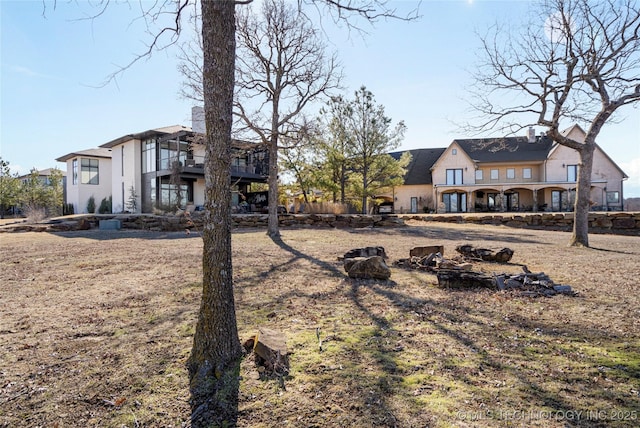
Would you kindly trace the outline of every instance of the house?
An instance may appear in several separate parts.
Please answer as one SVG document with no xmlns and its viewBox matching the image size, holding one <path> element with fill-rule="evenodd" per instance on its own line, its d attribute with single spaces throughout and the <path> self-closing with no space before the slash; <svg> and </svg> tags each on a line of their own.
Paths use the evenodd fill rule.
<svg viewBox="0 0 640 428">
<path fill-rule="evenodd" d="M 67 163 L 68 171 L 72 171 L 73 180 L 68 181 L 68 202 L 73 204 L 76 213 L 86 212 L 86 201 L 93 195 L 98 204 L 102 198 L 112 196 L 112 212 L 152 212 L 156 209 L 168 211 L 189 205 L 200 206 L 204 204 L 205 183 L 204 168 L 205 149 L 203 127 L 196 127 L 198 132 L 181 125 L 175 125 L 122 136 L 103 144 L 98 148 L 68 154 L 56 160 Z M 232 145 L 231 181 L 232 185 L 232 206 L 238 206 L 249 191 L 252 183 L 266 183 L 268 170 L 268 150 L 263 146 L 243 141 L 233 140 Z"/>
<path fill-rule="evenodd" d="M 431 168 L 433 165 L 442 155 L 446 149 L 442 148 L 430 148 L 424 149 L 409 150 L 411 157 L 404 179 L 404 184 L 394 188 L 390 201 L 392 201 L 395 212 L 409 212 L 413 213 L 424 212 L 428 212 L 434 210 L 433 187 Z M 398 161 L 404 152 L 395 152 L 389 154 Z"/>
<path fill-rule="evenodd" d="M 111 150 L 100 148 L 93 148 L 69 153 L 56 159 L 59 162 L 65 162 L 67 170 L 66 191 L 66 202 L 73 205 L 74 213 L 87 213 L 87 202 L 92 196 L 98 205 L 102 199 L 111 197 Z"/>
<path fill-rule="evenodd" d="M 430 156 L 424 156 L 419 160 L 410 164 L 405 180 L 405 184 L 394 189 L 395 210 L 401 212 L 420 212 L 420 208 L 441 213 L 462 212 L 505 211 L 571 211 L 575 198 L 575 191 L 578 174 L 579 156 L 576 151 L 556 143 L 544 135 L 537 136 L 531 128 L 527 136 L 472 139 L 455 139 L 446 149 L 434 149 Z M 628 177 L 599 146 L 595 148 L 590 198 L 593 210 L 621 210 L 623 206 L 623 181 Z M 586 134 L 577 124 L 562 132 L 576 141 L 583 141 Z M 412 150 L 412 155 L 422 156 L 422 150 Z M 399 157 L 402 153 L 393 153 L 393 157 Z M 442 151 L 436 159 L 437 150 Z"/>
</svg>

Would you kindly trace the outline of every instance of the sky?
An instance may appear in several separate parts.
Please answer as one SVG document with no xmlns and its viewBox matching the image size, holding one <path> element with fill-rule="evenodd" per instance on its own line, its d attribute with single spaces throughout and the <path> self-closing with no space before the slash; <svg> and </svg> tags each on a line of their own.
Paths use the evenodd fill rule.
<svg viewBox="0 0 640 428">
<path fill-rule="evenodd" d="M 0 157 L 9 162 L 12 172 L 28 173 L 31 168 L 66 167 L 55 159 L 71 152 L 96 147 L 121 136 L 165 126 L 181 124 L 189 127 L 192 101 L 181 98 L 179 92 L 183 79 L 179 72 L 176 48 L 169 48 L 133 65 L 109 84 L 102 85 L 106 78 L 145 50 L 150 38 L 140 17 L 140 8 L 153 4 L 147 1 L 112 2 L 104 13 L 95 19 L 87 18 L 97 12 L 86 2 L 55 2 L 0 0 Z M 457 126 L 470 117 L 468 92 L 479 51 L 478 35 L 497 22 L 523 23 L 530 4 L 527 0 L 451 0 L 441 1 L 423 0 L 420 5 L 421 18 L 413 22 L 381 21 L 372 26 L 361 22 L 365 35 L 336 26 L 329 17 L 318 17 L 329 51 L 337 51 L 345 76 L 342 82 L 347 99 L 362 85 L 369 89 L 394 122 L 403 120 L 408 128 L 399 150 L 448 146 L 453 139 L 468 137 Z M 629 177 L 624 186 L 624 197 L 640 197 L 640 109 L 625 107 L 618 116 L 619 124 L 607 124 L 596 141 Z M 399 12 L 411 10 L 418 3 L 411 1 L 392 2 Z"/>
</svg>

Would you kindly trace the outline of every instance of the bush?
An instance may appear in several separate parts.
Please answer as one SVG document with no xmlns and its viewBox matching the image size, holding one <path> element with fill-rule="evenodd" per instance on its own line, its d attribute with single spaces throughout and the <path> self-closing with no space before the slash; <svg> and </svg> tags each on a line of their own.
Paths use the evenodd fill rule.
<svg viewBox="0 0 640 428">
<path fill-rule="evenodd" d="M 44 208 L 35 206 L 26 206 L 23 211 L 28 223 L 37 223 L 47 218 L 46 211 Z"/>
<path fill-rule="evenodd" d="M 87 204 L 87 212 L 90 213 L 95 213 L 96 209 L 96 205 L 94 196 L 92 196 L 88 199 Z"/>
<path fill-rule="evenodd" d="M 73 204 L 69 203 L 65 203 L 64 205 L 63 203 L 63 215 L 73 215 L 74 213 L 74 208 Z"/>
<path fill-rule="evenodd" d="M 98 207 L 98 212 L 101 214 L 105 214 L 113 212 L 112 211 L 112 198 L 110 195 L 109 198 L 104 198 L 101 202 L 99 209 Z"/>
</svg>

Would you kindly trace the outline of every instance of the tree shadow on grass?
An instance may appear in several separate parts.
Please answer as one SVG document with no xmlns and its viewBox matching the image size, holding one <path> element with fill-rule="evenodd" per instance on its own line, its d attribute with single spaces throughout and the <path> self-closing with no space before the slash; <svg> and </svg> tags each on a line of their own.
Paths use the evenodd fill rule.
<svg viewBox="0 0 640 428">
<path fill-rule="evenodd" d="M 494 423 L 509 418 L 508 413 L 499 414 L 495 410 L 516 411 L 530 408 L 562 414 L 582 411 L 594 399 L 608 403 L 614 408 L 617 402 L 628 409 L 633 406 L 631 397 L 622 396 L 618 393 L 591 391 L 587 382 L 565 373 L 550 381 L 549 376 L 554 376 L 554 364 L 571 364 L 570 357 L 562 354 L 562 345 L 555 345 L 553 337 L 546 333 L 554 328 L 549 321 L 533 321 L 526 316 L 514 317 L 507 321 L 496 312 L 479 305 L 476 301 L 489 291 L 453 291 L 445 301 L 419 297 L 403 292 L 400 285 L 391 281 L 386 282 L 355 280 L 345 278 L 343 284 L 348 287 L 337 288 L 333 293 L 343 293 L 351 303 L 351 307 L 370 321 L 370 327 L 365 327 L 356 344 L 344 347 L 347 357 L 353 361 L 367 361 L 377 366 L 358 377 L 357 384 L 352 386 L 353 400 L 361 399 L 370 413 L 371 419 L 376 426 L 403 426 L 402 416 L 397 409 L 398 399 L 412 401 L 416 393 L 409 390 L 403 379 L 413 374 L 407 367 L 405 350 L 401 343 L 407 341 L 402 318 L 415 317 L 427 329 L 442 337 L 442 343 L 446 344 L 441 356 L 431 356 L 443 373 L 435 382 L 443 382 L 448 379 L 464 391 L 458 394 L 471 394 L 470 404 L 459 404 L 460 408 L 474 408 L 473 404 L 489 403 L 494 412 Z M 280 266 L 287 266 L 297 259 L 304 259 L 331 272 L 336 276 L 346 276 L 336 265 L 315 258 L 293 247 L 281 239 L 275 239 L 274 243 L 294 256 Z M 605 370 L 617 373 L 622 380 L 637 376 L 637 367 L 632 364 L 616 364 L 620 359 L 612 358 L 606 359 L 586 356 L 584 363 L 595 369 L 601 361 L 605 361 Z M 485 380 L 481 373 L 485 371 L 507 382 L 513 390 L 510 401 L 496 403 L 494 399 L 500 387 L 478 385 Z M 580 326 L 571 324 L 565 328 L 570 340 L 605 340 L 608 332 L 593 330 L 580 335 Z M 354 383 L 352 376 L 336 374 L 339 382 Z M 293 290 L 294 295 L 315 299 L 311 294 L 298 290 Z M 542 373 L 532 370 L 528 365 L 543 364 Z M 568 425 L 584 425 L 585 421 L 567 421 Z M 544 340 L 528 336 L 544 332 Z M 526 405 L 514 400 L 523 396 L 527 401 Z M 384 305 L 390 305 L 395 311 L 384 310 Z M 415 372 L 425 371 L 424 367 L 416 366 Z M 455 356 L 457 352 L 466 356 L 462 360 Z M 587 426 L 599 426 L 600 422 L 587 423 Z M 531 352 L 537 353 L 538 358 L 527 356 Z M 355 390 L 371 392 L 358 395 Z M 574 397 L 576 388 L 582 396 Z M 456 411 L 450 404 L 448 411 Z M 423 385 L 428 390 L 435 386 Z"/>
</svg>

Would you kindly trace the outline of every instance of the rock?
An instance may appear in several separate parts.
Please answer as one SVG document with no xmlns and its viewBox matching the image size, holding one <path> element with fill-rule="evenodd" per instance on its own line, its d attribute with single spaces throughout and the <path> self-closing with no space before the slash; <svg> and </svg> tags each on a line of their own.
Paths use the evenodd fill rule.
<svg viewBox="0 0 640 428">
<path fill-rule="evenodd" d="M 410 250 L 410 257 L 424 257 L 436 253 L 444 254 L 444 245 L 435 245 L 433 246 L 427 246 L 415 247 Z"/>
<path fill-rule="evenodd" d="M 80 218 L 82 219 L 79 219 L 76 226 L 76 230 L 89 230 L 91 227 L 91 225 L 89 221 L 85 218 Z"/>
<path fill-rule="evenodd" d="M 509 262 L 515 252 L 508 248 L 504 248 L 497 252 L 494 252 L 493 250 L 481 248 L 474 248 L 472 245 L 466 244 L 464 245 L 456 246 L 456 251 L 463 255 L 463 256 L 472 258 L 479 259 L 486 261 L 493 261 L 503 263 Z"/>
<path fill-rule="evenodd" d="M 446 270 L 444 269 L 437 271 L 438 286 L 442 288 L 460 289 L 477 288 L 497 288 L 496 278 L 479 272 L 458 270 Z"/>
<path fill-rule="evenodd" d="M 376 247 L 369 247 L 359 248 L 353 249 L 344 254 L 343 258 L 346 259 L 350 258 L 379 256 L 385 259 L 387 258 L 387 256 L 384 248 L 380 246 Z"/>
<path fill-rule="evenodd" d="M 391 273 L 382 256 L 374 256 L 368 258 L 356 260 L 347 271 L 350 278 L 366 279 L 375 279 L 386 280 L 390 278 Z"/>
</svg>

